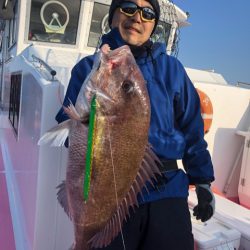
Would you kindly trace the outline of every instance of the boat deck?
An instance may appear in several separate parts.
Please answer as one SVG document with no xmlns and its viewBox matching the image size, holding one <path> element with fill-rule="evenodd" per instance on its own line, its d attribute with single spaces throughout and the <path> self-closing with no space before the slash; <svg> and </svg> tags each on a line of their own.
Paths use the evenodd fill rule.
<svg viewBox="0 0 250 250">
<path fill-rule="evenodd" d="M 4 168 L 2 155 L 1 148 L 0 150 L 0 249 L 3 250 L 15 250 L 14 232 L 13 231 L 11 216 L 9 203 L 8 194 L 6 182 L 5 170 Z"/>
</svg>

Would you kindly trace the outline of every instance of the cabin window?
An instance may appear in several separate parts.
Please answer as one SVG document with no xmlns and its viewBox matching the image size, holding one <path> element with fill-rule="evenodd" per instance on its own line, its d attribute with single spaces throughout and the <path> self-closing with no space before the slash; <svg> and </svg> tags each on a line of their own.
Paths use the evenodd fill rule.
<svg viewBox="0 0 250 250">
<path fill-rule="evenodd" d="M 7 28 L 8 35 L 7 33 L 8 41 L 8 48 L 12 47 L 16 42 L 16 32 L 17 34 L 16 25 L 17 13 L 17 9 L 18 5 L 16 1 L 15 4 L 13 7 L 13 11 L 14 15 L 12 19 L 8 20 L 8 27 L 7 25 L 8 29 Z"/>
<path fill-rule="evenodd" d="M 89 37 L 88 42 L 88 46 L 91 47 L 97 47 L 99 39 L 101 35 L 106 33 L 110 30 L 108 24 L 108 19 L 109 5 L 102 4 L 97 2 L 95 2 L 94 5 L 91 23 Z"/>
<path fill-rule="evenodd" d="M 11 75 L 10 97 L 9 114 L 9 119 L 11 123 L 15 133 L 18 137 L 18 126 L 19 122 L 20 106 L 21 87 L 22 78 L 22 74 L 20 73 L 15 73 Z"/>
<path fill-rule="evenodd" d="M 0 19 L 0 52 L 2 52 L 3 41 L 4 33 L 5 25 L 5 21 Z M 2 59 L 1 57 L 0 59 Z"/>
<path fill-rule="evenodd" d="M 77 31 L 78 27 L 80 7 L 81 1 L 77 1 L 59 0 L 61 1 L 53 0 L 49 1 L 45 0 L 32 0 L 31 7 L 29 27 L 28 40 L 32 41 L 47 42 L 54 43 L 69 44 L 73 45 L 76 44 Z"/>
<path fill-rule="evenodd" d="M 168 45 L 168 41 L 170 36 L 171 30 L 171 24 L 168 23 L 160 20 L 159 21 L 153 36 L 152 37 L 153 41 L 162 42 L 166 44 L 167 45 Z"/>
<path fill-rule="evenodd" d="M 179 34 L 177 29 L 174 34 L 173 42 L 172 44 L 171 51 L 172 55 L 176 55 L 177 57 L 178 52 Z"/>
</svg>

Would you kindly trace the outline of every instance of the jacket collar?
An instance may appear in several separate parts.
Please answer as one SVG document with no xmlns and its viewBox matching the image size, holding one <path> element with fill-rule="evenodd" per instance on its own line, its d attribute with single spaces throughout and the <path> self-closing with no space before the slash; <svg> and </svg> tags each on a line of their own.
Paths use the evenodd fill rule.
<svg viewBox="0 0 250 250">
<path fill-rule="evenodd" d="M 108 44 L 110 46 L 111 50 L 113 50 L 124 45 L 127 45 L 123 39 L 122 38 L 118 29 L 119 28 L 114 28 L 108 33 L 103 35 L 101 40 L 101 44 L 100 47 L 105 44 Z"/>
</svg>

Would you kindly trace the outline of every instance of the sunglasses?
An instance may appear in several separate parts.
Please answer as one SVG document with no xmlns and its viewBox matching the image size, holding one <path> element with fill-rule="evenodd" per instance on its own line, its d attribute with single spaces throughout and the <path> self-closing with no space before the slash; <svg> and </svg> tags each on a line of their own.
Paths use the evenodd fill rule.
<svg viewBox="0 0 250 250">
<path fill-rule="evenodd" d="M 153 9 L 149 7 L 141 7 L 136 4 L 137 3 L 127 1 L 126 2 L 122 2 L 119 7 L 120 7 L 120 12 L 130 17 L 135 15 L 139 10 L 141 18 L 141 19 L 146 22 L 153 22 L 155 19 L 156 15 Z"/>
</svg>

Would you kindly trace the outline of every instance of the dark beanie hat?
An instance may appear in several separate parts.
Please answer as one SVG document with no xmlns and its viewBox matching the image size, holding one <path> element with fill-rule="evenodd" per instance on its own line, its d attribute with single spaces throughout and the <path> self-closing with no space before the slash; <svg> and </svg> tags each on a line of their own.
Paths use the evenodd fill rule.
<svg viewBox="0 0 250 250">
<path fill-rule="evenodd" d="M 110 27 L 111 27 L 111 25 L 114 13 L 117 7 L 118 8 L 121 2 L 126 1 L 127 0 L 112 0 L 110 7 L 109 12 L 108 22 Z M 160 17 L 160 8 L 158 0 L 147 0 L 152 6 L 156 14 L 155 25 L 151 35 L 153 34 L 155 30 Z"/>
</svg>

